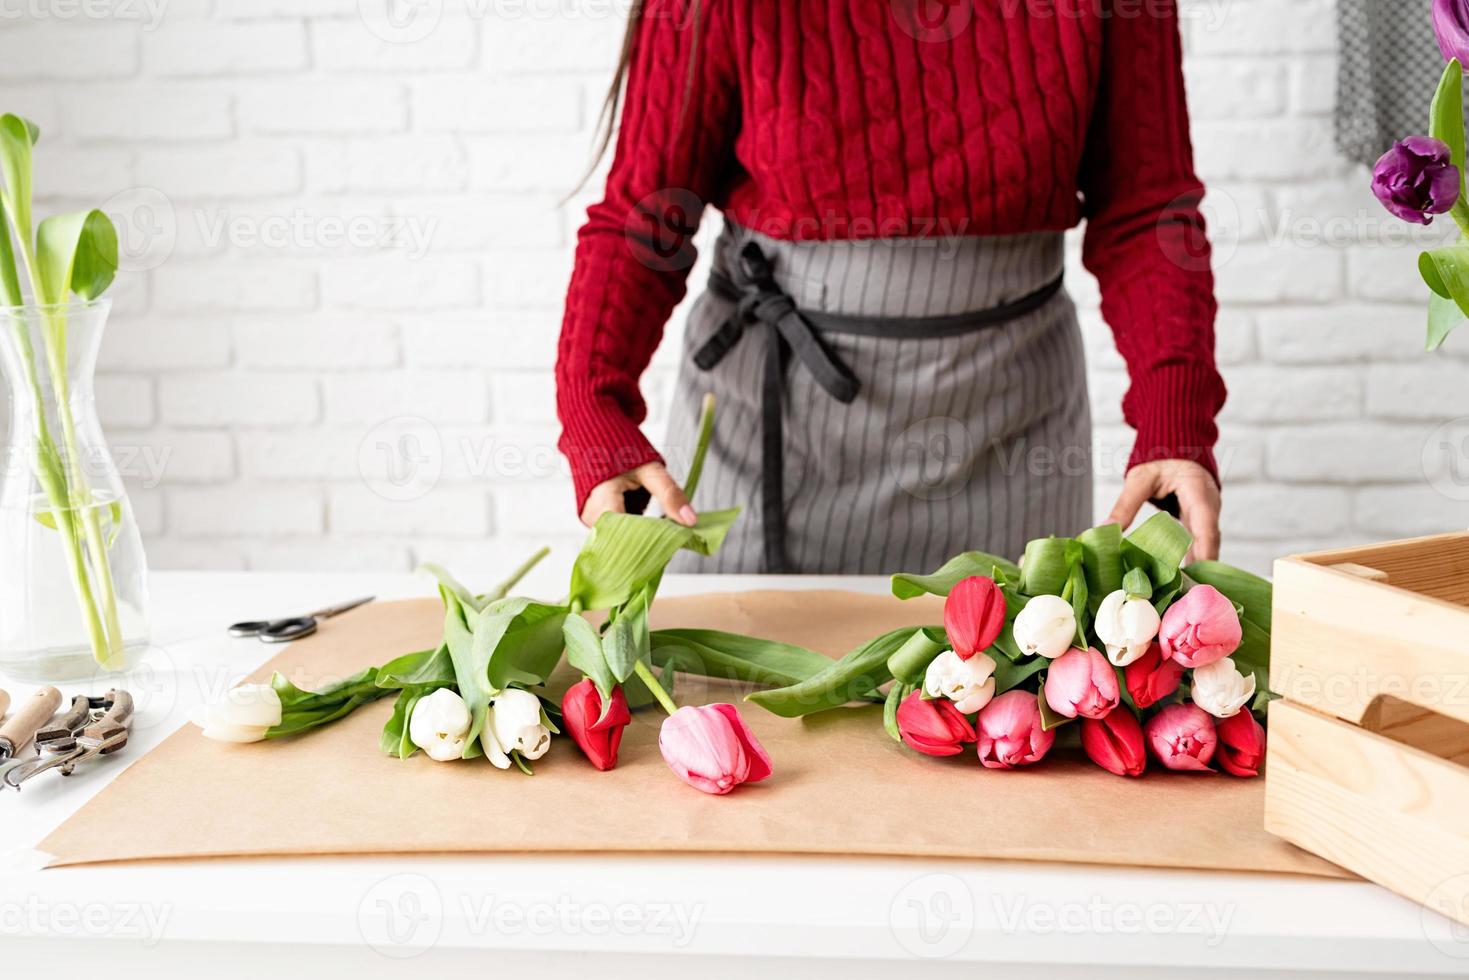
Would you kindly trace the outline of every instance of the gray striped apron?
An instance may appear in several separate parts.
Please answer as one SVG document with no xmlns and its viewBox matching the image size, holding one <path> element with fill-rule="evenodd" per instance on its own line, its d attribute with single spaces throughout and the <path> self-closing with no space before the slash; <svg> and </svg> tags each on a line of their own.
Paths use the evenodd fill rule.
<svg viewBox="0 0 1469 980">
<path fill-rule="evenodd" d="M 717 395 L 718 420 L 695 503 L 704 510 L 740 504 L 744 511 L 718 555 L 707 560 L 684 552 L 671 565 L 675 572 L 875 574 L 932 570 L 956 553 L 973 548 L 1016 557 L 1032 537 L 1074 534 L 1091 524 L 1090 422 L 1083 348 L 1073 306 L 1059 285 L 1063 267 L 1063 236 L 1052 232 L 1010 236 L 797 243 L 775 240 L 728 222 L 715 247 L 710 285 L 690 313 L 666 450 L 673 471 L 686 470 L 696 439 L 696 419 L 705 393 Z"/>
</svg>

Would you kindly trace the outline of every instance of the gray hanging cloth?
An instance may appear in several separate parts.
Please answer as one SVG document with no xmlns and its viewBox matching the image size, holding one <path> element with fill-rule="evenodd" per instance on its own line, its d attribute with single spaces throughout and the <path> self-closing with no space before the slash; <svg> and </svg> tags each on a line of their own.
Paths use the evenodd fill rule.
<svg viewBox="0 0 1469 980">
<path fill-rule="evenodd" d="M 1395 142 L 1408 135 L 1426 132 L 1431 99 L 1444 65 L 1431 25 L 1431 0 L 1338 0 L 1338 24 L 1340 52 L 1335 137 L 1337 149 L 1350 159 L 1371 165 Z"/>
</svg>

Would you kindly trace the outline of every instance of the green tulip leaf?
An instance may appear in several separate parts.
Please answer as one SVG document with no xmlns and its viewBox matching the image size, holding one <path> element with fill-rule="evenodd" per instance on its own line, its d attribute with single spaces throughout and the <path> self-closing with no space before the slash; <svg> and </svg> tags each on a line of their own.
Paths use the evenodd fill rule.
<svg viewBox="0 0 1469 980">
<path fill-rule="evenodd" d="M 13 114 L 0 115 L 0 176 L 3 180 L 0 196 L 24 253 L 28 253 L 32 243 L 32 149 L 40 131 L 31 123 Z"/>
<path fill-rule="evenodd" d="M 738 508 L 701 513 L 694 527 L 690 528 L 668 519 L 618 513 L 603 513 L 590 533 L 572 569 L 571 599 L 587 609 L 609 609 L 622 605 L 638 592 L 659 580 L 667 563 L 682 548 L 706 556 L 716 553 L 739 513 Z"/>
<path fill-rule="evenodd" d="M 884 634 L 856 648 L 821 672 L 797 684 L 773 690 L 754 692 L 745 698 L 782 717 L 798 717 L 838 707 L 870 695 L 892 678 L 887 667 L 888 658 L 906 642 L 913 632 L 912 627 L 905 627 Z"/>
<path fill-rule="evenodd" d="M 613 675 L 620 684 L 633 674 L 635 663 L 649 659 L 650 641 L 647 619 L 648 613 L 648 594 L 646 588 L 617 610 L 603 638 L 603 654 Z"/>
<path fill-rule="evenodd" d="M 947 637 L 941 628 L 919 628 L 914 630 L 898 649 L 891 654 L 887 662 L 889 672 L 896 680 L 916 687 L 922 683 L 927 668 L 934 659 L 949 646 Z"/>
<path fill-rule="evenodd" d="M 574 668 L 592 680 L 602 698 L 603 704 L 607 703 L 617 682 L 604 654 L 602 638 L 586 619 L 579 615 L 568 615 L 562 625 L 567 661 Z"/>
<path fill-rule="evenodd" d="M 902 701 L 915 689 L 897 680 L 891 685 L 884 700 L 883 723 L 886 731 L 894 741 L 902 743 L 902 737 L 897 722 L 897 710 Z"/>
<path fill-rule="evenodd" d="M 977 551 L 969 551 L 954 557 L 932 574 L 898 573 L 891 576 L 891 587 L 893 595 L 904 600 L 927 594 L 946 596 L 959 581 L 972 576 L 993 576 L 996 570 L 1011 580 L 1020 579 L 1020 568 L 1013 562 L 1003 558 Z"/>
<path fill-rule="evenodd" d="M 1021 566 L 1021 592 L 1028 596 L 1048 595 L 1063 595 L 1072 579 L 1073 568 L 1080 566 L 1084 560 L 1084 548 L 1076 539 L 1057 537 L 1035 538 L 1027 544 Z"/>
<path fill-rule="evenodd" d="M 1170 583 L 1177 579 L 1180 566 L 1192 543 L 1192 536 L 1180 522 L 1166 513 L 1159 512 L 1151 516 L 1123 539 L 1122 552 L 1128 567 L 1142 568 L 1156 588 L 1161 583 Z"/>
<path fill-rule="evenodd" d="M 1431 352 L 1439 348 L 1451 332 L 1466 322 L 1466 316 L 1455 301 L 1440 295 L 1436 292 L 1430 291 L 1428 305 L 1426 350 Z"/>
<path fill-rule="evenodd" d="M 1033 656 L 1023 662 L 1018 662 L 996 657 L 996 668 L 993 675 L 996 683 L 995 695 L 998 695 L 1019 687 L 1036 674 L 1046 669 L 1049 663 L 1045 657 Z"/>
<path fill-rule="evenodd" d="M 1082 549 L 1082 561 L 1089 593 L 1089 611 L 1094 614 L 1103 598 L 1122 587 L 1124 570 L 1121 554 L 1121 527 L 1114 523 L 1108 523 L 1084 531 L 1076 538 Z"/>
<path fill-rule="evenodd" d="M 797 646 L 717 630 L 695 629 L 652 630 L 650 638 L 653 662 L 662 667 L 675 662 L 679 670 L 712 678 L 783 687 L 800 683 L 832 666 L 832 659 L 817 652 Z"/>
<path fill-rule="evenodd" d="M 1429 126 L 1429 135 L 1444 142 L 1449 148 L 1451 161 L 1459 172 L 1459 195 L 1450 215 L 1464 232 L 1469 235 L 1469 201 L 1465 201 L 1465 170 L 1466 146 L 1463 107 L 1463 68 L 1457 59 L 1452 59 L 1443 72 L 1431 104 Z"/>
<path fill-rule="evenodd" d="M 50 217 L 41 222 L 37 230 L 37 262 L 42 302 L 53 304 L 65 304 L 72 293 L 84 300 L 92 300 L 100 296 L 112 282 L 118 267 L 118 242 L 116 229 L 109 217 L 98 209 Z"/>
</svg>

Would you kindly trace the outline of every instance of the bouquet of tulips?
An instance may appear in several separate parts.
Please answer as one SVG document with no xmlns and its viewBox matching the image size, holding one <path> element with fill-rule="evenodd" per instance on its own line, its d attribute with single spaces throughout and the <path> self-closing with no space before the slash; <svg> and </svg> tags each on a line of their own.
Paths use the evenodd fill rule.
<svg viewBox="0 0 1469 980">
<path fill-rule="evenodd" d="M 1469 200 L 1465 193 L 1465 165 L 1466 143 L 1463 98 L 1463 65 L 1469 62 L 1469 0 L 1432 0 L 1432 22 L 1441 53 L 1448 62 L 1432 100 L 1427 134 L 1411 135 L 1395 143 L 1374 165 L 1372 183 L 1374 193 L 1392 215 L 1411 224 L 1429 225 L 1438 214 L 1449 214 L 1461 233 L 1452 244 L 1421 252 L 1418 263 L 1420 274 L 1429 290 L 1427 346 L 1430 351 L 1440 346 L 1449 333 L 1469 317 Z"/>
<path fill-rule="evenodd" d="M 1038 762 L 1050 752 L 1062 727 L 1078 721 L 1080 745 L 1094 762 L 1116 775 L 1139 776 L 1147 769 L 1149 755 L 1166 769 L 1255 776 L 1264 755 L 1264 731 L 1256 716 L 1267 703 L 1271 587 L 1264 579 L 1214 561 L 1179 567 L 1192 538 L 1175 519 L 1159 513 L 1124 538 L 1115 524 L 1093 528 L 1074 538 L 1047 537 L 1030 542 L 1019 564 L 977 551 L 961 554 L 930 575 L 893 575 L 893 592 L 902 599 L 928 593 L 944 596 L 943 624 L 884 633 L 800 684 L 751 694 L 749 699 L 789 718 L 859 700 L 873 700 L 884 684 L 885 726 L 892 737 L 925 756 L 955 756 L 974 744 L 983 767 L 1005 770 Z"/>
</svg>

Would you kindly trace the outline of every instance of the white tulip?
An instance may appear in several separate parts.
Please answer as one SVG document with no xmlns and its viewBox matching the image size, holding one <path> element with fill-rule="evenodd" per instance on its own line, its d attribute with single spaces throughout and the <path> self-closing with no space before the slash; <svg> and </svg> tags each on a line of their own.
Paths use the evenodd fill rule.
<svg viewBox="0 0 1469 980">
<path fill-rule="evenodd" d="M 929 665 L 925 674 L 923 686 L 925 694 L 931 697 L 943 697 L 953 702 L 960 713 L 971 714 L 986 706 L 994 696 L 996 684 L 993 674 L 997 663 L 985 653 L 977 653 L 967 661 L 962 659 L 951 649 L 938 655 Z"/>
<path fill-rule="evenodd" d="M 202 728 L 204 737 L 227 742 L 246 743 L 263 740 L 270 728 L 280 724 L 282 719 L 282 705 L 277 692 L 268 684 L 249 684 L 230 689 L 218 702 L 200 707 L 191 714 L 191 721 Z"/>
<path fill-rule="evenodd" d="M 1036 654 L 1052 660 L 1064 653 L 1074 645 L 1076 636 L 1076 624 L 1074 612 L 1069 602 L 1056 595 L 1041 595 L 1031 598 L 1016 617 L 1013 626 L 1013 634 L 1016 642 L 1024 654 Z"/>
<path fill-rule="evenodd" d="M 1149 599 L 1129 597 L 1127 591 L 1119 589 L 1105 597 L 1098 608 L 1093 627 L 1104 644 L 1109 661 L 1115 666 L 1124 667 L 1142 657 L 1158 634 L 1162 619 Z"/>
<path fill-rule="evenodd" d="M 1253 699 L 1256 692 L 1256 682 L 1253 674 L 1246 676 L 1239 672 L 1231 658 L 1224 658 L 1192 670 L 1191 700 L 1212 715 L 1221 719 L 1228 718 L 1236 714 Z"/>
<path fill-rule="evenodd" d="M 471 711 L 463 699 L 450 688 L 440 688 L 416 703 L 409 720 L 409 736 L 411 741 L 434 761 L 450 761 L 462 759 L 465 748 L 465 741 L 472 723 Z"/>
<path fill-rule="evenodd" d="M 486 751 L 493 763 L 501 768 L 507 768 L 509 764 L 508 752 L 517 752 L 526 760 L 539 759 L 549 750 L 551 737 L 549 730 L 542 722 L 542 709 L 539 699 L 529 692 L 517 689 L 507 689 L 499 694 L 491 703 L 485 731 L 492 737 L 485 740 Z M 491 740 L 496 743 L 493 750 L 490 745 Z"/>
</svg>

